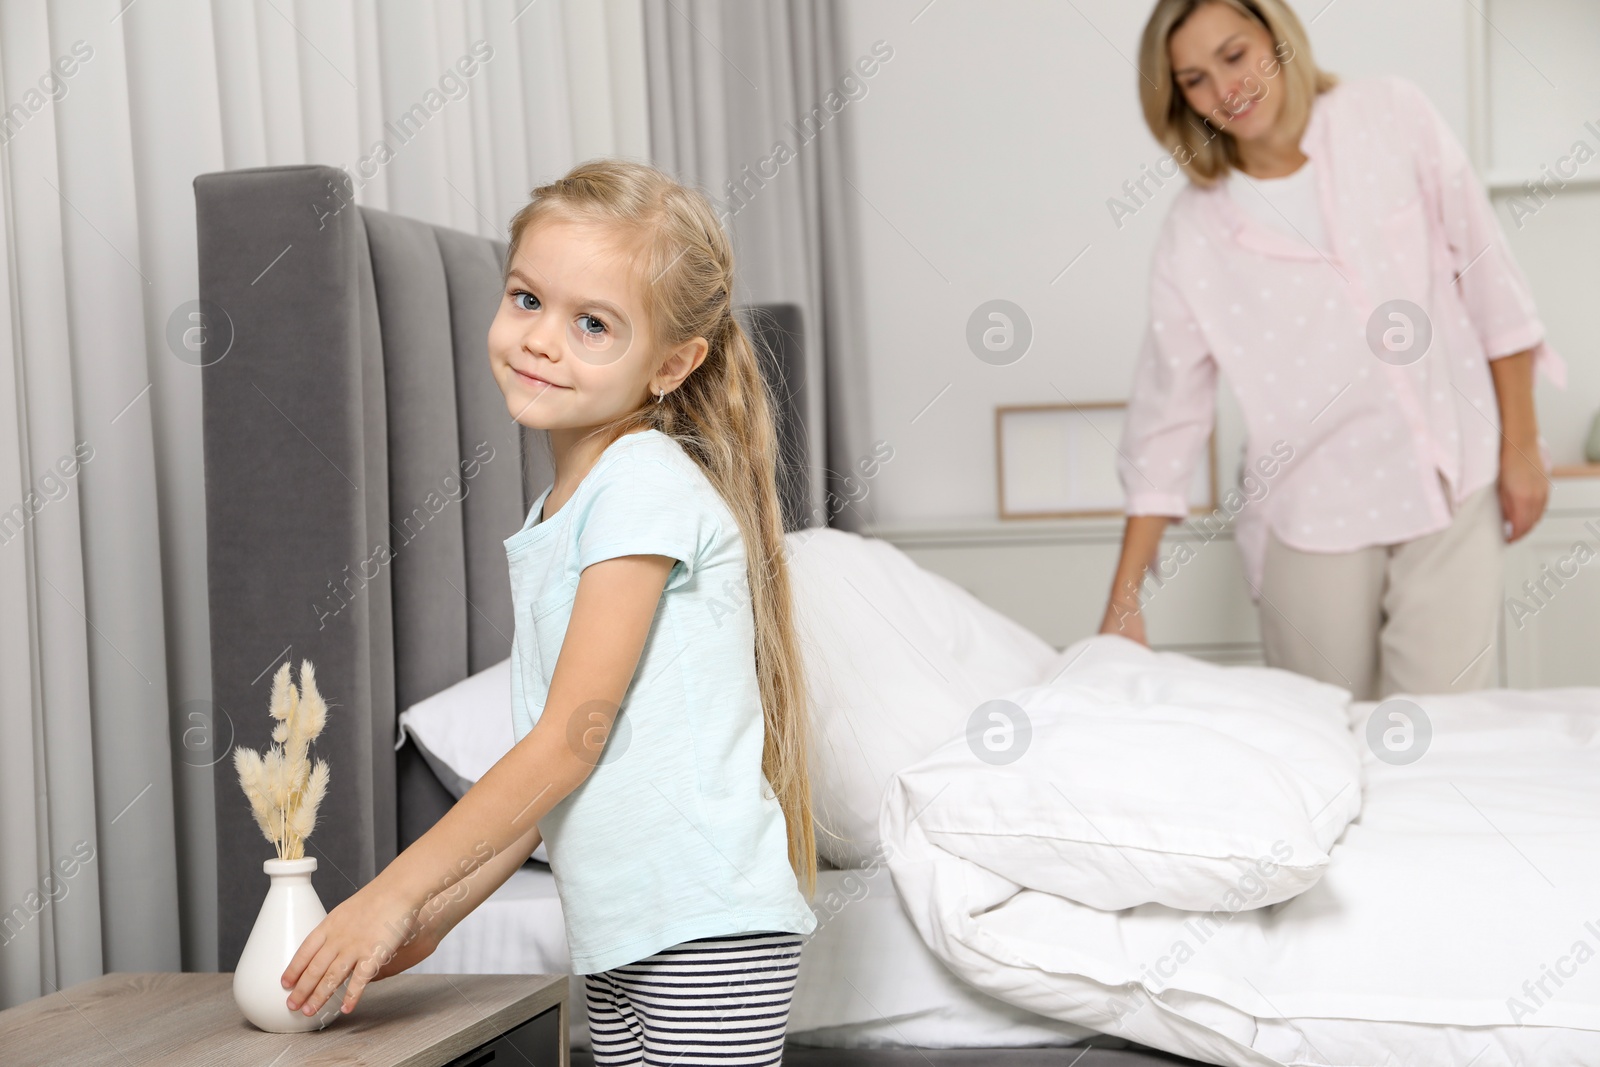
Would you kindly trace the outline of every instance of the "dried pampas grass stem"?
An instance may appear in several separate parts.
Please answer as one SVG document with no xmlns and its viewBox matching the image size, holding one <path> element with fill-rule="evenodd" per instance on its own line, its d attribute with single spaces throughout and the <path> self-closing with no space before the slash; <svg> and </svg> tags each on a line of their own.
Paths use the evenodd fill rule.
<svg viewBox="0 0 1600 1067">
<path fill-rule="evenodd" d="M 273 746 L 263 755 L 252 749 L 239 748 L 234 751 L 234 763 L 254 817 L 264 836 L 276 846 L 278 859 L 299 859 L 304 857 L 304 842 L 314 828 L 318 807 L 326 792 L 329 778 L 329 765 L 319 758 L 312 767 L 308 748 L 321 732 L 326 720 L 326 705 L 317 690 L 312 662 L 302 659 L 299 690 L 290 681 L 291 663 L 285 662 L 274 675 L 270 713 L 278 721 L 272 733 Z"/>
</svg>

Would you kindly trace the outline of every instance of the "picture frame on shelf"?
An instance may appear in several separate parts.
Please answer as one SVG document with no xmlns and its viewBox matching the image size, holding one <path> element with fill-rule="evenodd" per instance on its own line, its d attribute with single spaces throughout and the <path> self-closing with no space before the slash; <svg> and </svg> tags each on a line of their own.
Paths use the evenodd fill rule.
<svg viewBox="0 0 1600 1067">
<path fill-rule="evenodd" d="M 1124 495 L 1117 474 L 1118 446 L 1128 405 L 1125 401 L 1090 402 L 997 406 L 995 410 L 997 504 L 1000 519 L 1120 517 L 1124 512 Z M 1215 435 L 1208 440 L 1204 461 L 1196 465 L 1189 496 L 1191 514 L 1216 510 L 1218 494 Z"/>
</svg>

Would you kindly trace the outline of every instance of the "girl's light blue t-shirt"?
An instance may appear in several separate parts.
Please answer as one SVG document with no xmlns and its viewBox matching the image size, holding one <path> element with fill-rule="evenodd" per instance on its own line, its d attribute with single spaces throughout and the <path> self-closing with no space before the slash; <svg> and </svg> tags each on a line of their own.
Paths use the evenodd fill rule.
<svg viewBox="0 0 1600 1067">
<path fill-rule="evenodd" d="M 673 438 L 653 429 L 624 435 L 606 449 L 563 507 L 540 522 L 548 487 L 532 507 L 523 528 L 505 540 L 515 613 L 512 665 L 513 736 L 520 742 L 541 715 L 583 569 L 599 560 L 648 553 L 675 558 L 642 654 L 599 761 L 584 782 L 538 822 L 562 904 L 574 973 L 593 973 L 629 963 L 689 939 L 761 931 L 812 932 L 817 923 L 788 861 L 785 818 L 761 766 L 765 725 L 755 668 L 754 631 L 743 542 L 736 520 L 703 471 Z M 596 728 L 580 711 L 573 729 Z M 569 741 L 581 752 L 581 735 Z"/>
</svg>

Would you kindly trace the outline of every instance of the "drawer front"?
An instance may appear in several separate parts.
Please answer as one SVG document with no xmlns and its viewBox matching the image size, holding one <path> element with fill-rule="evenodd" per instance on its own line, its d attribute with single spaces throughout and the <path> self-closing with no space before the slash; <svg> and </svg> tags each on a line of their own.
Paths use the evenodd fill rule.
<svg viewBox="0 0 1600 1067">
<path fill-rule="evenodd" d="M 561 1026 L 560 1007 L 552 1007 L 508 1032 L 449 1062 L 445 1067 L 528 1067 L 560 1067 Z"/>
</svg>

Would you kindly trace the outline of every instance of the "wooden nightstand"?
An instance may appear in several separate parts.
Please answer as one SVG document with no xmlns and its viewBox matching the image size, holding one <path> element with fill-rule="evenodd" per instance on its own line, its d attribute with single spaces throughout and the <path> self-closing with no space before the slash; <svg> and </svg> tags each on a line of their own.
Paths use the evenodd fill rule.
<svg viewBox="0 0 1600 1067">
<path fill-rule="evenodd" d="M 230 973 L 111 973 L 0 1012 L 0 1058 L 9 1067 L 169 1064 L 173 1067 L 291 1067 L 298 1064 L 353 1067 L 569 1067 L 567 975 L 397 975 L 368 986 L 354 1012 L 317 1031 L 294 1034 L 265 1034 L 246 1021 L 232 999 Z"/>
</svg>

